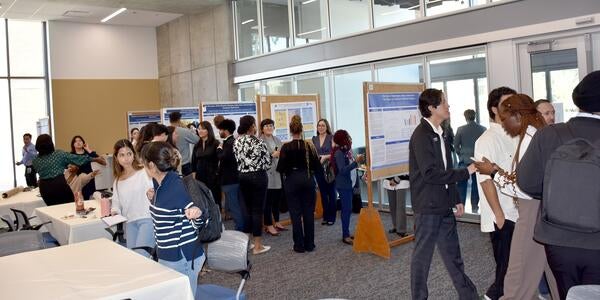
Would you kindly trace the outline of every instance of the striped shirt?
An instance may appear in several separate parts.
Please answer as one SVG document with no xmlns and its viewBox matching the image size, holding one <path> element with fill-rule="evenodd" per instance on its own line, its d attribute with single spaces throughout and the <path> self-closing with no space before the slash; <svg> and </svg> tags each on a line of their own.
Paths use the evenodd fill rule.
<svg viewBox="0 0 600 300">
<path fill-rule="evenodd" d="M 181 259 L 182 251 L 188 261 L 190 261 L 203 255 L 203 249 L 197 240 L 197 230 L 205 225 L 209 221 L 202 216 L 198 219 L 194 220 L 188 220 L 185 215 L 185 210 L 195 205 L 186 191 L 183 183 L 177 173 L 171 171 L 167 173 L 160 185 L 154 180 L 155 194 L 155 199 L 154 203 L 150 205 L 150 214 L 153 220 L 156 244 L 158 249 L 158 258 L 170 261 L 177 261 Z"/>
</svg>

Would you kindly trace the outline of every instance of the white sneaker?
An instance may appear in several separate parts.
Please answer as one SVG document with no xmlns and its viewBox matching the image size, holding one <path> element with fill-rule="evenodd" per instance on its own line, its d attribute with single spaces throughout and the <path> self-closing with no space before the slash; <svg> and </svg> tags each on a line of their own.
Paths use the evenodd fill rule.
<svg viewBox="0 0 600 300">
<path fill-rule="evenodd" d="M 253 251 L 253 254 L 256 255 L 262 254 L 268 252 L 271 248 L 271 246 L 269 246 L 263 245 L 263 249 L 262 249 L 258 251 Z"/>
<path fill-rule="evenodd" d="M 250 250 L 254 249 L 255 245 L 252 243 L 250 243 L 249 250 Z"/>
</svg>

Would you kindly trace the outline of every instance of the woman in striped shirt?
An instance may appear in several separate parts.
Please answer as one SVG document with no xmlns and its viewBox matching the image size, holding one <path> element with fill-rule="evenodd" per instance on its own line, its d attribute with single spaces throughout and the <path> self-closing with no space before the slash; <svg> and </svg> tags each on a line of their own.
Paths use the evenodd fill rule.
<svg viewBox="0 0 600 300">
<path fill-rule="evenodd" d="M 153 178 L 154 190 L 148 191 L 148 198 L 151 199 L 150 213 L 153 220 L 158 257 L 160 263 L 188 276 L 193 293 L 195 294 L 198 280 L 198 274 L 206 258 L 201 244 L 198 239 L 197 230 L 202 228 L 209 221 L 202 217 L 202 211 L 197 207 L 193 203 L 176 171 L 179 160 L 174 148 L 166 142 L 154 142 L 143 146 L 142 153 L 145 169 L 149 176 Z"/>
</svg>

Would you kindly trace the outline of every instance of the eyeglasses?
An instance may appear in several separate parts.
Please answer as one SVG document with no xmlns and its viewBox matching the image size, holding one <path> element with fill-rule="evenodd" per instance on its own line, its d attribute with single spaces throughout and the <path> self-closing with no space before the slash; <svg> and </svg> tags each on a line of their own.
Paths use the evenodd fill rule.
<svg viewBox="0 0 600 300">
<path fill-rule="evenodd" d="M 263 127 L 269 128 L 274 128 L 274 124 L 267 124 L 262 127 L 265 128 Z"/>
</svg>

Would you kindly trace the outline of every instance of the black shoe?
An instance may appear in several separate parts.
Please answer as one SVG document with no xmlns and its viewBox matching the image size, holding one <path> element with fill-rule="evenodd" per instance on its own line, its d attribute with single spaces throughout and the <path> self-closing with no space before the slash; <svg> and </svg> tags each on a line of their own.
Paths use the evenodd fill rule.
<svg viewBox="0 0 600 300">
<path fill-rule="evenodd" d="M 349 237 L 345 238 L 344 239 L 343 237 L 342 242 L 349 245 L 353 245 L 353 239 L 352 239 Z"/>
<path fill-rule="evenodd" d="M 311 252 L 315 250 L 316 246 L 313 246 L 309 248 L 308 247 L 304 250 L 307 252 Z"/>
<path fill-rule="evenodd" d="M 305 249 L 303 248 L 298 247 L 294 247 L 293 250 L 298 253 L 304 253 L 305 251 Z"/>
<path fill-rule="evenodd" d="M 397 230 L 394 228 L 391 229 L 387 232 L 392 233 L 397 233 Z"/>
<path fill-rule="evenodd" d="M 321 225 L 328 225 L 328 222 L 327 221 L 323 221 L 322 220 Z"/>
<path fill-rule="evenodd" d="M 398 236 L 401 236 L 399 237 L 403 238 L 409 235 L 410 234 L 406 233 L 396 232 Z"/>
<path fill-rule="evenodd" d="M 328 227 L 329 226 L 332 226 L 336 223 L 332 222 L 327 222 Z"/>
</svg>

